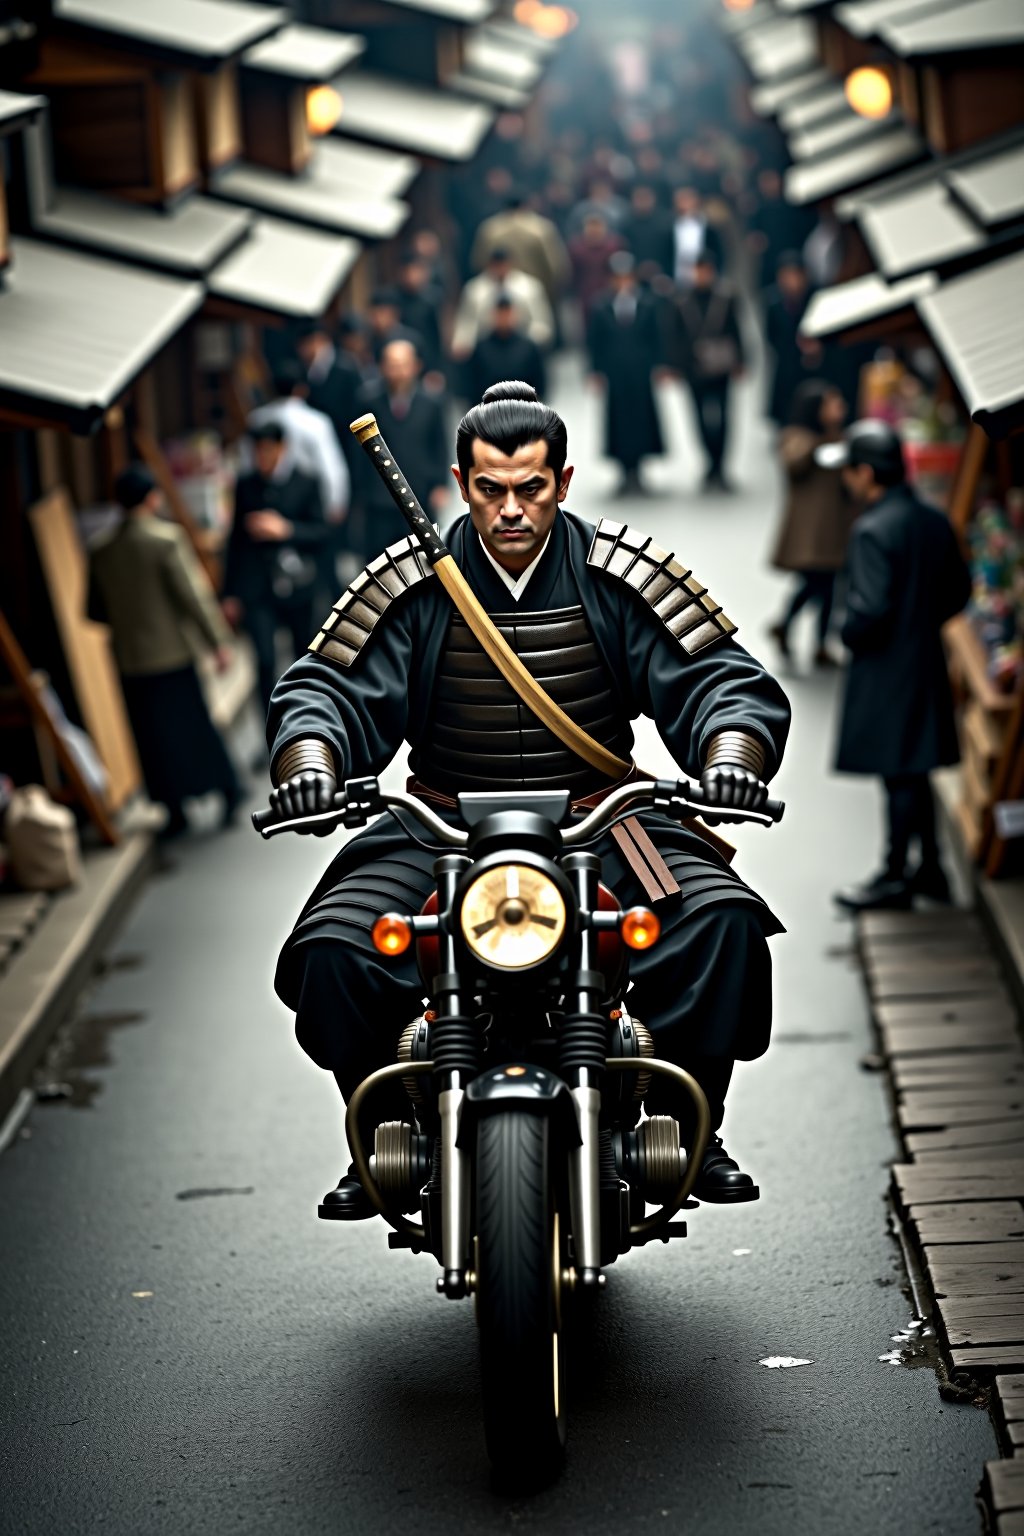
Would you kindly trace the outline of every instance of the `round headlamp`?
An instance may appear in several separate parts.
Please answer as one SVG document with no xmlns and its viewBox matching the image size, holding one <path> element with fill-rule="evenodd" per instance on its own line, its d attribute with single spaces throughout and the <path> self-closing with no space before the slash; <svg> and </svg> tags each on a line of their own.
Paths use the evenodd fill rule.
<svg viewBox="0 0 1024 1536">
<path fill-rule="evenodd" d="M 467 887 L 461 906 L 460 923 L 463 938 L 474 958 L 491 967 L 512 972 L 539 965 L 557 950 L 565 932 L 567 919 L 565 899 L 556 881 L 541 869 L 519 863 L 502 863 L 482 871 Z"/>
</svg>

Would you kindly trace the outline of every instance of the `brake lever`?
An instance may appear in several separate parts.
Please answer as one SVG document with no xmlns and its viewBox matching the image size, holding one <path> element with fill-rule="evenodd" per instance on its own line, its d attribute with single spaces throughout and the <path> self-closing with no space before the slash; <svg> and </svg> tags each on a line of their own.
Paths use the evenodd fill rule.
<svg viewBox="0 0 1024 1536">
<path fill-rule="evenodd" d="M 332 806 L 326 811 L 299 818 L 279 819 L 272 808 L 267 807 L 252 813 L 252 824 L 265 840 L 285 831 L 299 831 L 329 825 L 330 830 L 341 824 L 352 831 L 364 827 L 372 817 L 382 812 L 384 808 L 379 782 L 375 777 L 347 780 L 334 796 Z"/>
</svg>

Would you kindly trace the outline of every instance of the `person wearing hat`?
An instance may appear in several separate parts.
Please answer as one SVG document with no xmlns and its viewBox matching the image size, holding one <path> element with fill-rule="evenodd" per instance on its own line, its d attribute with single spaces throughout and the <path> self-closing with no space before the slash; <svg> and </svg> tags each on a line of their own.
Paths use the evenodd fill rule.
<svg viewBox="0 0 1024 1536">
<path fill-rule="evenodd" d="M 168 810 L 162 838 L 178 837 L 189 829 L 183 802 L 217 791 L 223 798 L 222 826 L 233 823 L 243 793 L 236 771 L 207 707 L 194 662 L 200 650 L 212 652 L 218 672 L 231 666 L 230 634 L 210 584 L 182 527 L 159 516 L 165 499 L 149 469 L 134 463 L 119 474 L 113 490 L 125 516 L 114 532 L 90 551 L 87 617 L 110 627 L 111 641 L 149 798 Z"/>
<path fill-rule="evenodd" d="M 819 446 L 814 456 L 820 468 L 841 470 L 847 491 L 862 508 L 849 542 L 847 608 L 841 636 L 851 655 L 842 707 L 836 767 L 841 772 L 881 776 L 887 793 L 888 849 L 882 870 L 862 885 L 836 894 L 837 903 L 849 911 L 910 907 L 916 895 L 945 902 L 950 899 L 949 885 L 939 857 L 930 771 L 959 760 L 957 733 L 941 634 L 943 625 L 967 605 L 972 582 L 954 530 L 944 514 L 919 500 L 907 483 L 901 445 L 894 430 L 882 422 L 865 420 L 854 423 L 840 440 Z M 911 849 L 917 843 L 917 862 L 910 865 Z"/>
<path fill-rule="evenodd" d="M 591 374 L 605 394 L 604 453 L 620 465 L 623 477 L 619 494 L 635 494 L 643 491 L 638 471 L 642 458 L 665 452 L 652 378 L 665 361 L 658 302 L 637 280 L 635 259 L 630 252 L 618 251 L 610 257 L 611 282 L 591 312 L 587 337 Z"/>
</svg>

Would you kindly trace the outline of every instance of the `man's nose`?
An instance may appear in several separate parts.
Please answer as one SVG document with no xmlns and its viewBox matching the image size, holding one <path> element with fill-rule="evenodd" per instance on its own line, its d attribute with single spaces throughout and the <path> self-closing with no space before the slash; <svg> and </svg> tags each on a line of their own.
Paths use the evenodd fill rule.
<svg viewBox="0 0 1024 1536">
<path fill-rule="evenodd" d="M 518 494 L 514 489 L 509 489 L 501 508 L 501 515 L 506 518 L 518 518 L 523 514 Z"/>
</svg>

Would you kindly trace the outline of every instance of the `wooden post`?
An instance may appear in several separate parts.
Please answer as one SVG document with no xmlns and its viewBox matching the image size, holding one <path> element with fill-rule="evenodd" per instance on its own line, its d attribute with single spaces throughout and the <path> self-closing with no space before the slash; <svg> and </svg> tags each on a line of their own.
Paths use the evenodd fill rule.
<svg viewBox="0 0 1024 1536">
<path fill-rule="evenodd" d="M 135 443 L 140 457 L 153 474 L 166 498 L 173 517 L 185 530 L 202 565 L 216 588 L 219 576 L 219 563 L 213 553 L 205 547 L 198 526 L 182 496 L 165 457 L 156 439 L 143 429 L 137 429 L 135 433 Z"/>
<path fill-rule="evenodd" d="M 993 777 L 991 806 L 986 816 L 979 854 L 979 862 L 984 861 L 986 875 L 993 879 L 999 875 L 1005 855 L 1006 843 L 995 831 L 994 806 L 1002 800 L 1015 800 L 1024 795 L 1024 681 L 1019 686 L 1014 710 L 1007 724 L 1005 742 Z"/>
<path fill-rule="evenodd" d="M 111 847 L 119 842 L 119 835 L 101 801 L 84 777 L 54 723 L 33 680 L 30 665 L 2 611 L 0 611 L 0 655 L 10 672 L 16 687 L 32 718 L 51 742 L 61 769 L 103 840 Z"/>
<path fill-rule="evenodd" d="M 988 452 L 989 440 L 983 428 L 976 423 L 972 423 L 964 446 L 950 498 L 949 517 L 960 538 L 964 537 L 974 506 L 979 482 Z"/>
</svg>

